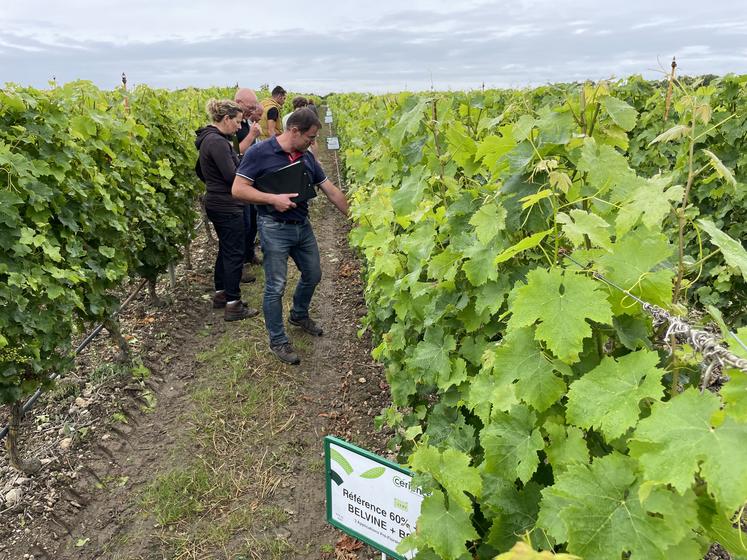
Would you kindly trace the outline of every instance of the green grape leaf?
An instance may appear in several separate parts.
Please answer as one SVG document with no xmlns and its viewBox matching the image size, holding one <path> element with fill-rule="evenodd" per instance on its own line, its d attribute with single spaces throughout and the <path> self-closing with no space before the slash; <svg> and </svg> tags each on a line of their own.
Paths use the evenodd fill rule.
<svg viewBox="0 0 747 560">
<path fill-rule="evenodd" d="M 537 123 L 531 115 L 521 115 L 513 125 L 512 134 L 516 142 L 520 142 L 527 139 L 530 135 L 531 131 Z"/>
<path fill-rule="evenodd" d="M 737 186 L 737 182 L 733 174 L 714 153 L 709 150 L 703 148 L 703 152 L 707 155 L 710 160 L 712 166 L 716 172 L 720 177 L 724 179 L 733 186 Z"/>
<path fill-rule="evenodd" d="M 72 135 L 82 140 L 86 140 L 96 134 L 96 123 L 87 115 L 78 115 L 70 117 L 70 127 Z"/>
<path fill-rule="evenodd" d="M 747 557 L 747 540 L 742 530 L 734 526 L 735 514 L 731 511 L 726 512 L 719 510 L 717 505 L 709 495 L 703 495 L 698 497 L 698 517 L 701 525 L 706 531 L 707 535 L 712 542 L 717 542 L 733 555 L 734 559 Z"/>
<path fill-rule="evenodd" d="M 743 468 L 747 461 L 747 423 L 738 422 L 727 416 L 720 426 L 712 426 L 712 419 L 721 406 L 719 397 L 709 392 L 701 394 L 691 387 L 667 403 L 654 403 L 650 416 L 640 421 L 629 444 L 631 456 L 638 458 L 647 479 L 670 484 L 682 494 L 692 486 L 697 472 L 707 482 L 709 490 L 719 503 L 732 510 L 738 510 L 747 500 L 747 471 Z"/>
<path fill-rule="evenodd" d="M 728 343 L 730 350 L 737 356 L 747 359 L 747 326 L 739 328 L 735 333 L 730 333 L 728 337 L 724 336 Z"/>
<path fill-rule="evenodd" d="M 494 410 L 508 411 L 518 400 L 515 394 L 515 385 L 505 383 L 488 371 L 483 370 L 471 379 L 465 398 L 468 409 L 476 414 L 486 425 L 489 421 Z"/>
<path fill-rule="evenodd" d="M 423 198 L 423 193 L 427 185 L 424 179 L 423 172 L 423 168 L 411 169 L 408 174 L 403 177 L 401 184 L 392 194 L 391 199 L 392 206 L 397 216 L 407 216 L 416 210 Z"/>
<path fill-rule="evenodd" d="M 652 343 L 648 340 L 650 336 L 649 321 L 648 317 L 625 315 L 618 315 L 613 318 L 613 325 L 620 341 L 625 347 L 631 350 L 636 350 L 640 348 L 650 348 Z"/>
<path fill-rule="evenodd" d="M 438 328 L 432 328 L 427 331 L 424 339 L 418 343 L 412 355 L 407 361 L 409 367 L 422 372 L 426 381 L 434 383 L 450 379 L 452 367 L 449 353 L 456 349 L 456 342 L 452 335 L 443 336 L 443 331 Z"/>
<path fill-rule="evenodd" d="M 424 110 L 427 104 L 428 100 L 424 98 L 420 98 L 416 96 L 410 96 L 406 101 L 406 112 L 401 113 L 397 123 L 390 130 L 388 136 L 393 148 L 397 150 L 401 148 L 406 134 L 413 134 L 417 131 L 424 119 Z"/>
<path fill-rule="evenodd" d="M 610 96 L 602 98 L 601 103 L 604 108 L 614 122 L 619 126 L 626 131 L 631 131 L 635 126 L 637 118 L 637 113 L 636 109 L 624 101 Z"/>
<path fill-rule="evenodd" d="M 569 271 L 534 269 L 527 276 L 527 284 L 514 289 L 515 295 L 511 309 L 513 315 L 509 321 L 509 330 L 513 330 L 539 322 L 534 338 L 544 341 L 552 352 L 565 363 L 572 363 L 578 360 L 578 356 L 583 348 L 583 340 L 591 335 L 591 328 L 587 320 L 610 323 L 612 319 L 610 306 L 598 283 L 584 276 Z"/>
<path fill-rule="evenodd" d="M 618 560 L 628 552 L 632 560 L 670 560 L 668 549 L 688 537 L 689 528 L 684 521 L 695 517 L 695 500 L 692 492 L 683 498 L 662 488 L 654 489 L 646 503 L 639 502 L 636 482 L 635 461 L 618 454 L 613 454 L 595 460 L 592 465 L 575 464 L 557 476 L 554 485 L 544 489 L 538 523 L 552 535 L 568 541 L 567 550 L 582 557 L 597 560 Z"/>
<path fill-rule="evenodd" d="M 441 449 L 448 448 L 455 449 L 467 453 L 471 452 L 475 445 L 475 428 L 466 422 L 460 409 L 451 407 L 442 402 L 435 405 L 428 415 L 425 433 L 428 444 Z"/>
<path fill-rule="evenodd" d="M 668 187 L 668 177 L 656 177 L 649 179 L 639 179 L 627 198 L 618 202 L 620 209 L 615 220 L 616 233 L 618 238 L 624 235 L 640 222 L 650 230 L 655 231 L 659 230 L 664 219 L 671 214 L 674 204 L 682 199 L 684 188 L 679 185 Z"/>
<path fill-rule="evenodd" d="M 452 157 L 457 164 L 463 168 L 466 174 L 473 174 L 477 170 L 478 166 L 475 162 L 475 157 L 477 149 L 476 143 L 462 123 L 454 120 L 446 130 L 446 137 L 450 156 Z"/>
<path fill-rule="evenodd" d="M 611 249 L 610 232 L 610 226 L 604 219 L 599 216 L 578 209 L 570 210 L 570 215 L 563 213 L 557 214 L 557 221 L 562 224 L 563 231 L 572 243 L 577 247 L 585 246 L 585 235 L 592 244 L 609 250 Z"/>
<path fill-rule="evenodd" d="M 466 542 L 479 538 L 475 530 L 468 514 L 461 508 L 450 503 L 446 505 L 443 493 L 437 490 L 429 496 L 425 497 L 421 505 L 421 512 L 417 524 L 416 542 L 422 542 L 431 548 L 444 560 L 459 560 L 461 556 L 467 552 Z M 397 551 L 401 553 L 407 552 L 406 547 L 412 543 L 409 541 L 406 546 L 398 547 Z"/>
<path fill-rule="evenodd" d="M 665 131 L 654 138 L 647 146 L 650 146 L 656 143 L 673 141 L 681 138 L 689 134 L 691 129 L 688 125 L 678 124 Z"/>
<path fill-rule="evenodd" d="M 499 346 L 493 350 L 493 370 L 499 383 L 512 383 L 516 381 L 516 396 L 540 412 L 544 411 L 557 401 L 565 394 L 566 384 L 562 379 L 555 375 L 553 365 L 543 353 L 534 339 L 532 328 L 524 327 L 509 334 Z"/>
<path fill-rule="evenodd" d="M 675 250 L 664 234 L 652 232 L 644 228 L 638 228 L 613 244 L 612 253 L 601 256 L 597 261 L 600 271 L 618 285 L 640 298 L 651 303 L 666 307 L 671 303 L 674 271 L 666 267 Z M 616 313 L 636 314 L 639 310 L 639 306 L 617 290 L 612 289 L 611 298 Z"/>
<path fill-rule="evenodd" d="M 487 245 L 501 230 L 505 229 L 507 212 L 505 208 L 495 203 L 489 203 L 482 206 L 472 217 L 469 222 L 474 227 L 478 239 L 483 245 Z"/>
<path fill-rule="evenodd" d="M 742 422 L 747 422 L 747 374 L 737 370 L 726 370 L 724 373 L 730 376 L 730 380 L 721 388 L 720 393 L 725 403 L 725 413 L 737 421 Z"/>
<path fill-rule="evenodd" d="M 425 445 L 417 448 L 409 459 L 410 466 L 416 471 L 429 474 L 446 490 L 450 503 L 457 504 L 466 512 L 472 512 L 472 502 L 470 496 L 479 497 L 482 489 L 482 480 L 477 469 L 470 466 L 471 458 L 466 454 L 455 449 L 447 449 L 441 452 L 435 447 Z"/>
<path fill-rule="evenodd" d="M 637 423 L 640 414 L 639 403 L 644 398 L 656 400 L 662 398 L 664 391 L 661 379 L 665 372 L 657 367 L 660 357 L 655 351 L 642 350 L 623 356 L 617 360 L 612 357 L 605 357 L 598 366 L 578 380 L 572 383 L 568 392 L 567 417 L 569 422 L 586 429 L 598 428 L 610 442 L 620 436 Z"/>
<path fill-rule="evenodd" d="M 565 109 L 556 112 L 548 107 L 542 107 L 539 112 L 540 117 L 537 121 L 535 126 L 539 129 L 539 139 L 540 143 L 560 144 L 566 144 L 570 141 L 572 131 L 575 127 L 575 123 L 573 117 L 570 112 Z"/>
<path fill-rule="evenodd" d="M 515 405 L 509 413 L 501 412 L 494 413 L 492 421 L 480 432 L 480 441 L 485 453 L 485 471 L 511 480 L 517 478 L 528 483 L 539 463 L 538 451 L 544 449 L 544 442 L 539 430 L 535 426 L 535 415 L 526 407 L 522 405 Z"/>
<path fill-rule="evenodd" d="M 479 313 L 483 313 L 486 309 L 492 314 L 497 313 L 502 307 L 505 301 L 506 296 L 509 292 L 511 288 L 507 277 L 501 277 L 496 281 L 491 281 L 477 288 L 477 297 L 475 303 L 475 310 Z"/>
<path fill-rule="evenodd" d="M 501 127 L 501 131 L 502 135 L 489 135 L 479 142 L 476 153 L 476 159 L 482 160 L 492 173 L 496 173 L 502 169 L 508 167 L 509 163 L 506 157 L 516 146 L 516 142 L 509 132 L 508 134 L 505 127 Z"/>
<path fill-rule="evenodd" d="M 476 242 L 475 244 L 465 249 L 463 254 L 469 258 L 462 263 L 462 269 L 467 277 L 468 281 L 474 286 L 483 286 L 486 282 L 498 280 L 498 271 L 495 265 L 496 252 L 501 248 L 497 243 L 493 243 L 487 246 L 482 246 Z"/>
<path fill-rule="evenodd" d="M 619 185 L 636 179 L 635 173 L 631 170 L 625 157 L 614 148 L 606 145 L 598 145 L 593 138 L 585 138 L 581 153 L 581 157 L 577 165 L 578 172 L 587 173 L 587 183 L 600 195 Z"/>
<path fill-rule="evenodd" d="M 448 247 L 441 252 L 433 256 L 428 263 L 428 277 L 440 281 L 440 280 L 453 281 L 459 269 L 460 259 L 460 255 Z"/>
<path fill-rule="evenodd" d="M 522 252 L 533 248 L 539 245 L 552 230 L 546 230 L 524 238 L 512 246 L 502 252 L 495 258 L 494 263 L 496 265 L 507 261 Z"/>
<path fill-rule="evenodd" d="M 715 226 L 712 221 L 705 219 L 701 219 L 697 221 L 701 228 L 707 232 L 711 238 L 712 243 L 721 249 L 724 259 L 729 266 L 738 270 L 742 275 L 745 280 L 747 280 L 747 252 L 739 241 L 735 240 Z"/>
<path fill-rule="evenodd" d="M 550 443 L 546 447 L 545 452 L 555 475 L 565 471 L 570 465 L 580 463 L 585 464 L 589 462 L 589 453 L 583 431 L 576 427 L 564 425 L 561 421 L 551 419 L 546 422 L 543 427 L 548 434 Z"/>
<path fill-rule="evenodd" d="M 506 549 L 516 542 L 517 537 L 529 531 L 534 527 L 539 509 L 540 493 L 540 486 L 532 481 L 519 490 L 514 482 L 492 474 L 485 474 L 483 482 L 484 486 L 483 497 L 480 501 L 480 508 L 485 513 L 487 518 L 492 519 L 492 524 L 486 540 L 491 545 L 499 549 Z"/>
</svg>

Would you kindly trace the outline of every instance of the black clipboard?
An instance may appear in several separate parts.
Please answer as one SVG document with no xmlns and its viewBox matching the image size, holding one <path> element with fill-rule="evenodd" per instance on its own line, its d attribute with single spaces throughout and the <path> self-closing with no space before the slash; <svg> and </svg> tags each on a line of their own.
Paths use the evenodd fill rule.
<svg viewBox="0 0 747 560">
<path fill-rule="evenodd" d="M 256 179 L 254 185 L 257 189 L 267 193 L 278 194 L 298 193 L 298 196 L 290 200 L 296 203 L 306 201 L 317 196 L 316 190 L 313 186 L 305 165 L 302 158 L 290 164 L 275 171 L 264 175 Z"/>
</svg>

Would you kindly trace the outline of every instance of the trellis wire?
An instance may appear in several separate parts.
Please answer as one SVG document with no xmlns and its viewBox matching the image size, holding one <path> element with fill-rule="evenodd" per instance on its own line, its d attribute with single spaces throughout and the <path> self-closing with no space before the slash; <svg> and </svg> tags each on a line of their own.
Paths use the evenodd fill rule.
<svg viewBox="0 0 747 560">
<path fill-rule="evenodd" d="M 668 326 L 663 340 L 672 355 L 674 349 L 670 341 L 674 339 L 677 343 L 687 343 L 697 352 L 702 355 L 702 367 L 704 372 L 701 383 L 701 393 L 709 386 L 713 371 L 715 367 L 737 369 L 747 374 L 747 360 L 738 356 L 725 347 L 721 345 L 711 333 L 694 328 L 681 318 L 673 315 L 660 307 L 645 301 L 608 279 L 598 272 L 591 271 L 594 278 L 616 289 L 641 305 L 644 311 L 652 316 L 654 328 Z M 747 349 L 744 343 L 739 339 L 735 333 L 730 332 L 730 334 L 738 344 Z M 564 257 L 582 268 L 586 267 L 565 253 Z"/>
</svg>

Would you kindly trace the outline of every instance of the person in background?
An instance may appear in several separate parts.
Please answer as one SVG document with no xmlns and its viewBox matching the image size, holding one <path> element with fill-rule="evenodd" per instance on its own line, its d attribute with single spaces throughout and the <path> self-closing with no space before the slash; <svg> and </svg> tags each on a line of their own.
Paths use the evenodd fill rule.
<svg viewBox="0 0 747 560">
<path fill-rule="evenodd" d="M 243 118 L 240 129 L 236 133 L 238 144 L 239 158 L 248 150 L 250 146 L 258 141 L 262 130 L 259 121 L 264 111 L 254 91 L 247 88 L 242 88 L 236 91 L 234 100 L 242 108 Z M 257 265 L 261 262 L 255 251 L 255 243 L 257 236 L 257 210 L 255 204 L 246 204 L 244 210 L 244 222 L 246 235 L 245 240 L 245 264 L 252 265 Z M 246 266 L 241 277 L 242 282 L 252 282 L 257 279 Z"/>
<path fill-rule="evenodd" d="M 308 106 L 309 102 L 307 98 L 301 96 L 293 97 L 292 103 L 293 111 L 294 111 L 300 108 Z M 287 122 L 289 118 L 292 113 L 288 113 L 288 114 L 284 116 L 282 120 L 284 130 L 287 126 Z"/>
<path fill-rule="evenodd" d="M 310 109 L 317 115 L 317 118 L 319 116 L 318 109 L 314 102 L 313 98 L 309 98 L 309 102 L 307 106 Z"/>
<path fill-rule="evenodd" d="M 282 107 L 285 102 L 286 96 L 286 90 L 280 86 L 276 86 L 271 92 L 271 96 L 262 100 L 261 104 L 264 110 L 264 114 L 259 122 L 262 130 L 261 139 L 264 140 L 282 134 L 283 128 L 281 117 Z"/>
<path fill-rule="evenodd" d="M 248 88 L 241 88 L 235 93 L 234 101 L 242 108 L 243 117 L 241 127 L 237 133 L 237 137 L 239 142 L 238 149 L 239 157 L 260 137 L 262 129 L 258 122 L 259 118 L 253 121 L 250 116 L 262 108 L 254 91 Z"/>
<path fill-rule="evenodd" d="M 207 215 L 214 226 L 220 244 L 214 268 L 214 286 L 213 309 L 224 308 L 224 321 L 242 320 L 257 315 L 258 311 L 247 306 L 241 301 L 240 281 L 244 262 L 245 231 L 243 217 L 244 203 L 233 198 L 231 190 L 239 160 L 233 148 L 232 138 L 241 125 L 242 109 L 235 101 L 210 99 L 206 107 L 211 124 L 197 130 L 195 144 L 199 152 L 199 168 L 206 184 L 205 207 Z"/>
<path fill-rule="evenodd" d="M 308 107 L 310 102 L 307 98 L 300 96 L 296 96 L 292 101 L 294 112 L 301 108 Z M 316 158 L 317 154 L 317 143 L 315 138 L 309 147 L 309 150 Z M 290 113 L 283 118 L 283 125 L 285 129 L 286 124 L 292 113 Z"/>
<path fill-rule="evenodd" d="M 327 178 L 318 161 L 308 150 L 322 125 L 318 118 L 309 108 L 302 108 L 293 112 L 288 121 L 288 127 L 283 134 L 258 144 L 249 149 L 242 159 L 231 192 L 237 199 L 258 205 L 258 225 L 264 260 L 265 284 L 263 300 L 263 310 L 272 352 L 284 363 L 297 364 L 301 362 L 284 329 L 282 300 L 287 279 L 287 260 L 291 257 L 301 273 L 293 298 L 289 322 L 314 336 L 321 336 L 324 330 L 309 315 L 310 302 L 321 277 L 321 268 L 319 250 L 308 216 L 308 202 L 292 202 L 296 194 L 276 194 L 263 192 L 253 187 L 255 180 L 300 160 L 313 184 L 317 186 L 343 215 L 348 214 L 348 203 L 344 194 Z"/>
</svg>

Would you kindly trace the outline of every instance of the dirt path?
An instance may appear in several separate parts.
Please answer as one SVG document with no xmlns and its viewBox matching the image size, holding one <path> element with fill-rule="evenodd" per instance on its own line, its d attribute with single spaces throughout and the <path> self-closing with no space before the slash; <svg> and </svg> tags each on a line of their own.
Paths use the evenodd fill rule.
<svg viewBox="0 0 747 560">
<path fill-rule="evenodd" d="M 303 359 L 301 366 L 285 366 L 269 355 L 262 317 L 231 324 L 224 323 L 220 313 L 210 310 L 212 247 L 202 234 L 194 250 L 195 271 L 183 271 L 169 307 L 154 310 L 143 297 L 122 317 L 123 329 L 145 366 L 132 370 L 109 365 L 113 345 L 104 339 L 82 361 L 78 371 L 25 419 L 25 449 L 46 464 L 40 475 L 24 478 L 0 461 L 0 498 L 16 491 L 0 512 L 0 559 L 183 559 L 356 558 L 342 546 L 334 547 L 341 535 L 325 523 L 324 497 L 323 436 L 330 433 L 380 452 L 385 437 L 373 429 L 373 419 L 387 403 L 387 389 L 381 368 L 370 360 L 370 342 L 356 337 L 364 309 L 358 263 L 347 246 L 347 223 L 323 196 L 313 204 L 312 219 L 322 255 L 323 276 L 311 312 L 324 325 L 325 335 L 317 340 L 291 327 L 289 331 Z M 261 298 L 261 273 L 257 284 L 244 286 L 244 297 L 257 307 Z M 336 173 L 321 139 L 320 158 L 332 178 Z M 91 380 L 91 370 L 102 379 Z M 360 557 L 372 557 L 362 548 Z"/>
</svg>

